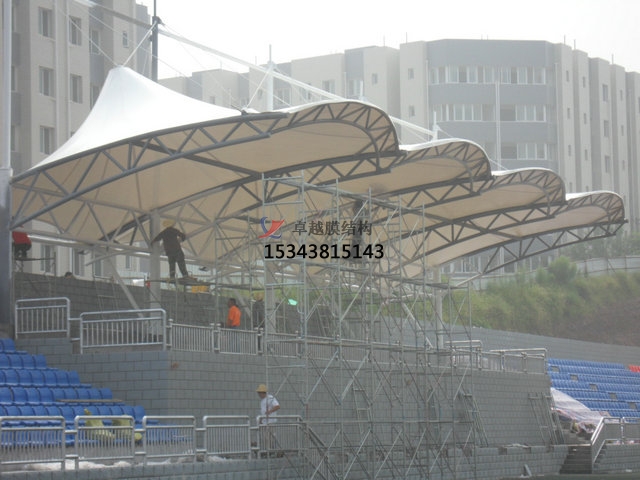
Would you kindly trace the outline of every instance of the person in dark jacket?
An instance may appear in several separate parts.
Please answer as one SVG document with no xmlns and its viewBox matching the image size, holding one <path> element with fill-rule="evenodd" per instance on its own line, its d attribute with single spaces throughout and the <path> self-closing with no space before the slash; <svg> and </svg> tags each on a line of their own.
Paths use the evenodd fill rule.
<svg viewBox="0 0 640 480">
<path fill-rule="evenodd" d="M 166 219 L 162 224 L 164 228 L 152 241 L 151 245 L 161 240 L 164 248 L 165 253 L 168 259 L 170 280 L 175 282 L 176 268 L 176 262 L 183 277 L 190 278 L 186 266 L 184 253 L 180 243 L 186 239 L 184 233 L 174 227 L 175 221 Z"/>
</svg>

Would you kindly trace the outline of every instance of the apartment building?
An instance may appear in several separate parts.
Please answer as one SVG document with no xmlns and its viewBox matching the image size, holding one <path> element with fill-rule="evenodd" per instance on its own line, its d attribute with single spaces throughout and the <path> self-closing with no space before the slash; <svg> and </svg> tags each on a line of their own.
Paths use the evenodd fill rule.
<svg viewBox="0 0 640 480">
<path fill-rule="evenodd" d="M 87 3 L 71 0 L 12 0 L 11 118 L 11 163 L 14 175 L 21 173 L 45 158 L 71 137 L 87 116 L 110 69 L 115 65 L 124 64 L 145 75 L 150 75 L 151 60 L 148 48 L 135 50 L 149 30 L 140 24 L 150 24 L 150 17 L 146 8 L 132 0 L 108 0 L 96 1 L 97 6 L 89 7 Z M 93 258 L 98 253 L 49 244 L 35 243 L 29 255 L 42 261 L 26 262 L 20 267 L 27 271 L 60 275 L 70 270 L 79 277 L 110 276 L 110 266 Z M 118 270 L 137 272 L 137 259 L 119 259 Z M 45 225 L 37 225 L 38 230 L 50 228 Z"/>
<path fill-rule="evenodd" d="M 346 98 L 358 99 L 378 105 L 393 117 L 435 132 L 441 137 L 458 137 L 475 141 L 485 149 L 494 163 L 494 170 L 532 167 L 547 168 L 557 172 L 565 181 L 568 193 L 601 190 L 615 191 L 623 197 L 631 231 L 640 231 L 640 199 L 638 195 L 638 148 L 640 132 L 640 75 L 566 45 L 542 41 L 445 39 L 404 43 L 397 49 L 386 47 L 365 47 L 347 50 L 343 53 L 295 60 L 275 67 L 277 71 L 290 76 L 298 82 L 293 86 L 280 79 L 273 82 L 273 102 L 269 104 L 264 70 L 253 69 L 247 73 L 231 73 L 220 70 L 195 73 L 189 80 L 201 86 L 196 95 L 182 88 L 175 89 L 200 99 L 225 106 L 248 107 L 262 110 L 306 103 L 320 98 L 314 91 L 304 91 L 300 83 Z M 426 140 L 412 129 L 399 124 L 400 139 L 405 143 L 415 143 Z M 216 88 L 230 95 L 209 94 L 204 87 L 215 78 Z M 167 79 L 164 84 L 175 86 L 177 79 Z"/>
</svg>

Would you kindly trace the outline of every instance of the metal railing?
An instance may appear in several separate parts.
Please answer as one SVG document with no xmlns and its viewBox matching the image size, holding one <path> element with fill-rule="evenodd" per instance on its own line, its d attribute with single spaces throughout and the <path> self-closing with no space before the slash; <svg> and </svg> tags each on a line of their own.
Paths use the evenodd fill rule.
<svg viewBox="0 0 640 480">
<path fill-rule="evenodd" d="M 302 337 L 297 334 L 271 333 L 267 335 L 261 330 L 244 330 L 223 328 L 218 324 L 203 326 L 177 324 L 167 320 L 165 311 L 161 309 L 90 312 L 81 314 L 79 319 L 69 319 L 69 299 L 63 298 L 19 300 L 16 304 L 17 334 L 47 334 L 61 332 L 69 335 L 71 321 L 79 321 L 79 333 L 80 351 L 114 348 L 149 347 L 184 351 L 252 355 L 269 355 L 285 357 L 305 357 L 328 360 L 336 357 L 348 361 L 360 361 L 366 357 L 378 363 L 392 363 L 397 361 L 395 353 L 401 350 L 405 356 L 405 362 L 414 363 L 419 355 L 438 355 L 440 366 L 463 366 L 495 371 L 546 374 L 546 349 L 500 350 L 485 352 L 477 341 L 451 343 L 446 350 L 435 350 L 430 347 L 419 348 L 415 346 L 325 337 Z"/>
<path fill-rule="evenodd" d="M 179 458 L 183 461 L 196 462 L 198 454 L 249 459 L 254 455 L 260 457 L 264 439 L 252 447 L 251 439 L 257 428 L 251 426 L 248 416 L 205 416 L 202 420 L 203 427 L 198 428 L 194 416 L 145 416 L 137 428 L 132 416 L 82 415 L 75 417 L 71 426 L 61 416 L 12 416 L 0 417 L 0 471 L 4 471 L 4 466 L 20 467 L 37 463 L 59 464 L 62 470 L 71 465 L 78 470 L 82 461 L 107 464 L 117 461 L 146 464 L 149 460 Z M 304 424 L 299 416 L 282 416 L 273 431 L 278 441 L 270 445 L 270 451 L 286 449 L 288 453 L 299 455 L 303 446 L 302 433 Z"/>
<path fill-rule="evenodd" d="M 29 423 L 25 423 L 25 417 L 8 416 L 0 418 L 0 465 L 29 465 L 39 463 L 59 463 L 61 470 L 65 469 L 65 429 L 65 422 L 63 417 L 46 417 L 36 416 L 27 418 Z"/>
<path fill-rule="evenodd" d="M 145 416 L 142 421 L 142 431 L 141 436 L 143 448 L 143 455 L 145 465 L 148 459 L 165 459 L 173 457 L 188 458 L 195 462 L 197 450 L 196 445 L 196 420 L 194 416 Z"/>
<path fill-rule="evenodd" d="M 146 310 L 128 310 L 93 312 L 81 313 L 80 318 L 80 352 L 84 354 L 84 350 L 114 347 L 141 346 L 160 346 L 163 350 L 167 347 L 166 336 L 166 312 L 162 309 L 150 309 Z"/>
<path fill-rule="evenodd" d="M 54 298 L 30 299 L 24 299 L 16 300 L 15 305 L 15 336 L 17 338 L 31 334 L 36 334 L 45 332 L 49 334 L 63 334 L 69 337 L 70 325 L 70 302 L 68 298 L 64 297 L 52 297 Z"/>
<path fill-rule="evenodd" d="M 224 457 L 242 457 L 251 458 L 251 452 L 250 422 L 248 416 L 203 416 L 204 444 L 204 450 L 207 454 Z"/>
</svg>

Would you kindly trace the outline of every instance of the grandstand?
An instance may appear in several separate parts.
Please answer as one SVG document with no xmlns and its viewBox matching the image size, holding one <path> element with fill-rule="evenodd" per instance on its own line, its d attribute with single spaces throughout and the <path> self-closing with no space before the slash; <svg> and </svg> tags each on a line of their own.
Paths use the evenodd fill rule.
<svg viewBox="0 0 640 480">
<path fill-rule="evenodd" d="M 573 458 L 573 439 L 585 448 L 589 472 L 636 467 L 633 461 L 610 461 L 634 432 L 618 419 L 600 422 L 589 441 L 572 438 L 555 413 L 545 342 L 523 348 L 510 341 L 490 348 L 471 326 L 471 306 L 440 278 L 441 265 L 482 251 L 485 257 L 478 275 L 565 245 L 615 235 L 625 222 L 622 198 L 611 191 L 567 195 L 559 175 L 537 168 L 495 172 L 481 147 L 461 139 L 433 140 L 420 145 L 400 146 L 392 120 L 377 107 L 354 101 L 322 102 L 275 112 L 237 112 L 183 98 L 120 67 L 113 69 L 87 121 L 70 140 L 47 159 L 12 180 L 14 227 L 29 225 L 40 240 L 82 246 L 100 255 L 139 255 L 149 258 L 152 272 L 160 273 L 160 252 L 148 245 L 163 219 L 172 219 L 185 232 L 188 261 L 211 270 L 205 310 L 194 310 L 203 294 L 171 288 L 162 293 L 158 275 L 149 279 L 149 288 L 122 285 L 128 306 L 111 310 L 99 307 L 96 283 L 75 279 L 67 283 L 15 275 L 15 346 L 49 368 L 79 373 L 75 387 L 8 387 L 7 400 L 47 396 L 77 404 L 84 415 L 30 418 L 49 425 L 24 424 L 23 415 L 0 419 L 2 467 L 38 479 L 33 463 L 77 469 L 76 478 L 89 478 L 80 467 L 91 462 L 120 465 L 99 474 L 109 478 L 161 478 L 238 473 L 248 479 L 271 478 L 346 479 L 375 478 L 486 479 L 558 472 Z M 266 429 L 256 423 L 256 384 L 267 383 L 282 405 L 278 423 Z M 236 296 L 248 320 L 254 316 L 256 292 L 263 298 L 261 327 L 246 323 L 237 330 L 223 329 L 225 297 Z M 265 220 L 284 221 L 270 244 Z M 49 294 L 33 295 L 19 288 L 44 283 Z M 53 441 L 43 441 L 36 428 L 52 430 Z M 112 399 L 96 398 L 102 388 L 110 388 Z M 124 410 L 127 405 L 145 408 L 139 413 Z M 45 381 L 31 371 L 26 381 Z M 16 370 L 9 359 L 3 375 Z"/>
</svg>

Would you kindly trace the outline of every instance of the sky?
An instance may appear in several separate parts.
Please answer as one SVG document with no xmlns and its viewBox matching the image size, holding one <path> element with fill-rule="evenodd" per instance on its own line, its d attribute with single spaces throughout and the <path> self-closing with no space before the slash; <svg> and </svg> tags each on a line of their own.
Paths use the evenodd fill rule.
<svg viewBox="0 0 640 480">
<path fill-rule="evenodd" d="M 640 71 L 640 0 L 634 0 L 375 0 L 325 0 L 321 2 L 303 2 L 299 0 L 225 0 L 155 0 L 157 11 L 167 30 L 246 62 L 264 64 L 269 58 L 270 48 L 273 61 L 281 63 L 297 59 L 342 52 L 346 49 L 368 46 L 387 46 L 398 48 L 401 43 L 449 38 L 545 40 L 554 43 L 564 43 L 587 53 L 589 57 L 602 58 L 622 66 L 628 71 Z M 234 68 L 226 62 L 197 50 L 182 46 L 162 35 L 159 42 L 160 78 L 211 68 Z M 153 14 L 154 0 L 137 0 L 150 8 L 148 13 Z"/>
</svg>

